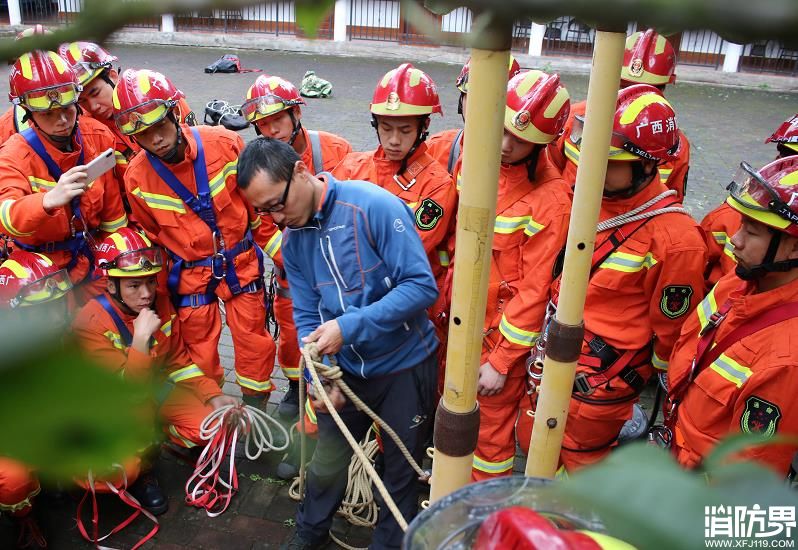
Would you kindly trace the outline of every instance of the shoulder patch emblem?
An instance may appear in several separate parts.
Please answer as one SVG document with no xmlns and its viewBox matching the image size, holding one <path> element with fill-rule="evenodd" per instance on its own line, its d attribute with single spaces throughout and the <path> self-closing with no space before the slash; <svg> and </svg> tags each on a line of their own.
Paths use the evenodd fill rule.
<svg viewBox="0 0 798 550">
<path fill-rule="evenodd" d="M 779 407 L 775 404 L 755 396 L 747 397 L 745 409 L 742 414 L 740 420 L 740 425 L 742 433 L 751 434 L 755 433 L 770 437 L 776 433 L 779 421 L 782 415 Z"/>
<path fill-rule="evenodd" d="M 430 198 L 424 198 L 421 203 L 415 214 L 417 228 L 423 231 L 429 231 L 435 227 L 444 214 L 444 210 L 440 205 Z"/>
<path fill-rule="evenodd" d="M 690 311 L 691 299 L 693 292 L 692 287 L 687 285 L 671 285 L 664 288 L 660 304 L 660 309 L 665 316 L 671 319 L 675 319 Z"/>
</svg>

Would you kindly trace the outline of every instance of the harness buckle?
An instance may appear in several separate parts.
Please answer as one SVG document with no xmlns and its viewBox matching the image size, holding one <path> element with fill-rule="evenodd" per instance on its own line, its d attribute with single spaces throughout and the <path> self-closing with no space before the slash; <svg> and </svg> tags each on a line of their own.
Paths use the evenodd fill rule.
<svg viewBox="0 0 798 550">
<path fill-rule="evenodd" d="M 584 373 L 577 373 L 574 379 L 574 387 L 573 385 L 574 392 L 580 393 L 588 396 L 593 394 L 596 390 L 589 383 L 587 379 L 587 375 Z"/>
<path fill-rule="evenodd" d="M 407 191 L 411 189 L 416 182 L 416 179 L 414 178 L 409 182 L 405 185 L 402 181 L 403 178 L 401 178 L 396 173 L 393 177 L 394 181 L 405 191 Z"/>
<path fill-rule="evenodd" d="M 718 327 L 723 321 L 726 317 L 727 314 L 722 314 L 718 311 L 715 311 L 709 318 L 707 323 L 703 329 L 699 332 L 699 336 L 704 336 L 708 332 Z"/>
<path fill-rule="evenodd" d="M 196 309 L 200 307 L 201 307 L 200 301 L 200 297 L 204 295 L 197 293 L 196 294 L 192 294 L 189 296 L 190 306 L 192 309 Z"/>
<path fill-rule="evenodd" d="M 226 274 L 227 268 L 227 260 L 225 256 L 220 252 L 215 252 L 211 258 L 211 269 L 212 275 L 216 280 L 220 280 L 224 279 Z"/>
</svg>

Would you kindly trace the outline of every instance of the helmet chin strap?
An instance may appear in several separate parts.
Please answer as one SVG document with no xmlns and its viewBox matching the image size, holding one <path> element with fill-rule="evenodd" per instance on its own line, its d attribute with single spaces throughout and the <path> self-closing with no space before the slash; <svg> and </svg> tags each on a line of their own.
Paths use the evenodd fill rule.
<svg viewBox="0 0 798 550">
<path fill-rule="evenodd" d="M 463 121 L 465 121 L 465 117 L 463 109 L 463 105 L 465 100 L 466 93 L 461 92 L 459 97 L 458 104 L 457 113 L 460 114 L 463 119 Z"/>
<path fill-rule="evenodd" d="M 603 191 L 603 198 L 628 198 L 633 196 L 643 189 L 653 180 L 654 172 L 647 174 L 645 173 L 642 161 L 633 161 L 631 166 L 632 170 L 632 178 L 630 187 L 616 191 Z"/>
<path fill-rule="evenodd" d="M 168 115 L 175 125 L 177 133 L 177 138 L 174 146 L 165 154 L 159 159 L 169 164 L 175 164 L 181 160 L 177 158 L 178 152 L 183 140 L 183 136 L 182 131 L 175 115 L 174 116 L 174 111 L 170 111 Z"/>
<path fill-rule="evenodd" d="M 421 144 L 426 140 L 429 135 L 428 126 L 424 123 L 429 120 L 429 115 L 423 115 L 419 117 L 419 125 L 416 138 L 413 145 L 408 152 L 403 158 L 401 162 L 400 167 L 396 174 L 397 176 L 401 176 L 405 171 L 409 160 Z M 378 141 L 381 146 L 381 141 L 378 129 L 378 123 L 376 115 L 372 114 L 372 119 L 371 124 L 377 134 Z"/>
<path fill-rule="evenodd" d="M 786 272 L 798 267 L 798 259 L 789 259 L 776 262 L 775 257 L 782 238 L 782 232 L 772 228 L 768 228 L 771 233 L 771 237 L 769 245 L 764 257 L 761 263 L 750 268 L 746 268 L 738 264 L 735 270 L 736 275 L 741 279 L 747 281 L 753 281 L 758 279 L 771 272 Z"/>
<path fill-rule="evenodd" d="M 294 142 L 299 134 L 302 128 L 301 121 L 297 120 L 295 116 L 293 107 L 291 107 L 288 113 L 293 125 L 293 129 L 287 143 L 293 147 Z"/>
</svg>

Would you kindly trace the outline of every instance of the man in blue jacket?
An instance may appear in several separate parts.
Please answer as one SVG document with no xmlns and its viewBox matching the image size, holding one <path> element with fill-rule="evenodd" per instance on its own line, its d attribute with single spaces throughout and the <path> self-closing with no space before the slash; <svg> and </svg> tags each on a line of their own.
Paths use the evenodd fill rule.
<svg viewBox="0 0 798 550">
<path fill-rule="evenodd" d="M 437 372 L 436 351 L 438 342 L 425 310 L 437 299 L 437 290 L 423 246 L 414 228 L 413 214 L 401 200 L 377 186 L 363 181 L 338 181 L 326 172 L 316 178 L 291 147 L 277 140 L 260 138 L 250 143 L 239 157 L 238 185 L 257 211 L 269 212 L 277 224 L 287 228 L 282 241 L 283 258 L 294 300 L 294 316 L 299 338 L 304 345 L 315 341 L 321 354 L 334 355 L 344 371 L 344 380 L 362 400 L 392 427 L 418 459 L 431 422 Z M 297 532 L 282 548 L 311 549 L 326 546 L 333 517 L 344 496 L 351 450 L 329 414 L 318 408 L 319 441 L 308 474 L 305 497 L 297 512 Z M 418 510 L 416 476 L 391 439 L 384 439 L 384 483 L 406 520 L 410 521 Z M 372 548 L 400 548 L 403 533 L 387 508 L 383 505 L 373 537 Z M 357 441 L 363 438 L 372 421 L 347 401 L 338 412 Z"/>
</svg>

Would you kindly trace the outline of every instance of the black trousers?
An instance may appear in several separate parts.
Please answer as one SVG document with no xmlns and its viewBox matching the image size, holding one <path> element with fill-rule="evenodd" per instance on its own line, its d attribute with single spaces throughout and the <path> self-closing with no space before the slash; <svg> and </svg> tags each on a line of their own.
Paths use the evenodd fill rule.
<svg viewBox="0 0 798 550">
<path fill-rule="evenodd" d="M 419 463 L 424 451 L 423 447 L 432 424 L 437 372 L 437 358 L 435 353 L 417 365 L 396 374 L 374 379 L 364 380 L 345 374 L 344 379 L 354 392 L 394 430 Z M 347 471 L 353 452 L 330 415 L 319 413 L 318 418 L 318 443 L 308 470 L 305 497 L 299 507 L 297 515 L 298 532 L 302 538 L 310 542 L 320 542 L 326 539 L 334 515 L 344 498 L 347 482 Z M 418 505 L 417 474 L 407 462 L 392 439 L 386 436 L 383 440 L 384 458 L 383 482 L 408 524 L 417 513 Z M 404 534 L 387 507 L 382 505 L 370 549 L 399 548 Z M 339 414 L 356 440 L 361 441 L 373 423 L 367 415 L 358 411 L 349 400 Z M 380 498 L 375 488 L 375 497 Z"/>
</svg>

